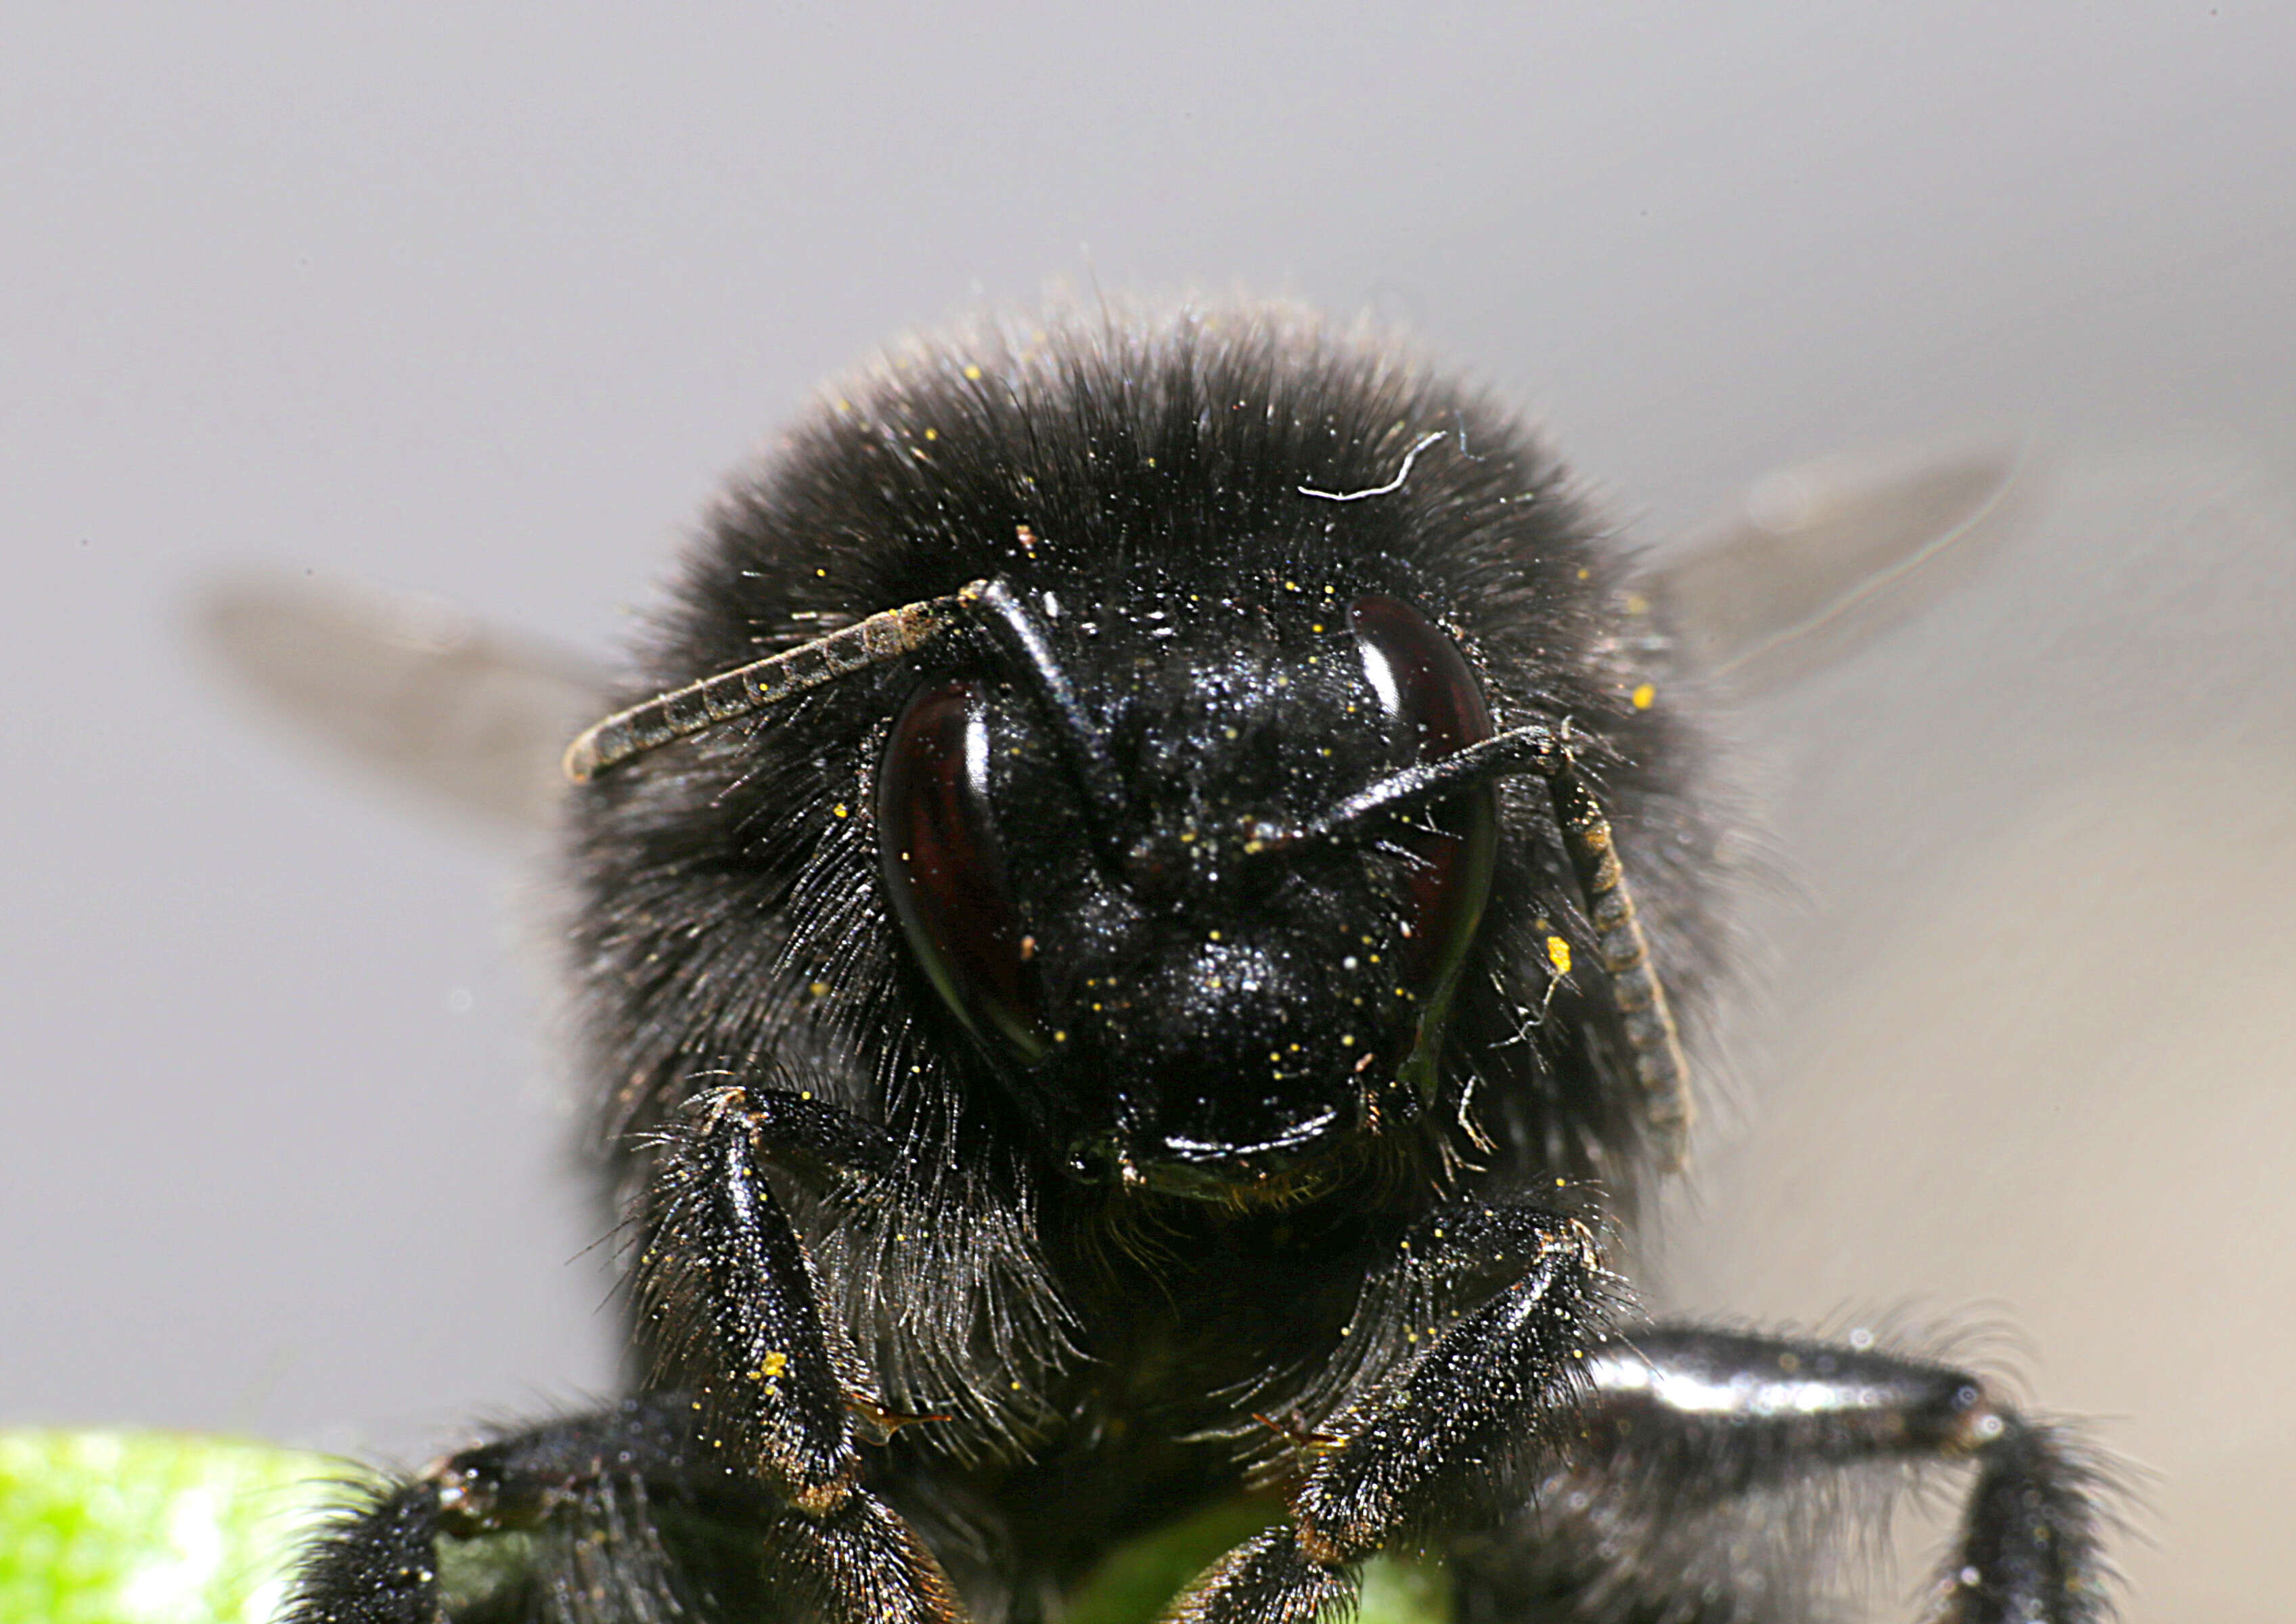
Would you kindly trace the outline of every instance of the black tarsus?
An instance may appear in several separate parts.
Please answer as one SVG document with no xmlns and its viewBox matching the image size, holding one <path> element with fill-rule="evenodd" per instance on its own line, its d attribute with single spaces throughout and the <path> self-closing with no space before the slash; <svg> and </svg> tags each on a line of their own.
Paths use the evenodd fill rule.
<svg viewBox="0 0 2296 1624">
<path fill-rule="evenodd" d="M 1958 1560 L 1948 1564 L 1940 1582 L 1946 1596 L 1939 1617 L 1955 1624 L 2021 1624 L 2030 1620 L 2090 1621 L 2110 1616 L 2112 1571 L 2103 1546 L 2106 1521 L 2101 1510 L 2109 1485 L 2098 1465 L 2063 1429 L 2005 1414 L 2005 1433 L 1983 1449 L 1979 1480 L 1968 1500 L 1962 1527 Z"/>
<path fill-rule="evenodd" d="M 578 1598 L 572 1616 L 586 1619 L 817 1617 L 849 1624 L 947 1624 L 956 1607 L 934 1561 L 896 1513 L 860 1490 L 819 1517 L 783 1503 L 727 1464 L 703 1432 L 689 1396 L 666 1393 L 624 1400 L 608 1410 L 560 1421 L 455 1454 L 430 1466 L 414 1482 L 365 1497 L 349 1508 L 304 1563 L 283 1624 L 435 1624 L 446 1604 L 485 1617 L 562 1616 L 545 1598 Z M 479 1545 L 503 1536 L 529 1536 L 528 1548 L 501 1561 L 484 1595 L 455 1595 L 441 1581 L 439 1540 Z"/>
<path fill-rule="evenodd" d="M 891 1168 L 895 1149 L 882 1129 L 799 1090 L 726 1087 L 695 1098 L 658 1145 L 657 1185 L 636 1275 L 641 1337 L 654 1351 L 658 1375 L 687 1390 L 701 1447 L 777 1491 L 789 1508 L 767 1519 L 765 1548 L 783 1587 L 803 1595 L 816 1613 L 863 1624 L 951 1620 L 957 1606 L 938 1564 L 903 1520 L 861 1485 L 861 1444 L 879 1439 L 892 1418 L 850 1354 L 840 1358 L 807 1251 L 762 1175 L 767 1162 L 806 1178 L 863 1190 Z"/>
<path fill-rule="evenodd" d="M 1354 1606 L 1362 1561 L 1397 1544 L 1513 1522 L 1519 1537 L 1499 1543 L 1501 1576 L 1464 1563 L 1459 1582 L 1469 1618 L 1479 1583 L 1521 1606 L 1538 1596 L 1540 1617 L 1605 1624 L 1676 1617 L 1720 1620 L 1766 1616 L 1759 1563 L 1737 1576 L 1749 1593 L 1685 1573 L 1713 1527 L 1704 1513 L 1863 1465 L 1974 1460 L 1979 1469 L 1938 1612 L 1954 1624 L 2095 1624 L 2110 1614 L 2109 1575 L 2101 1549 L 2109 1497 L 2101 1472 L 2062 1431 L 2021 1417 L 1979 1375 L 1889 1353 L 1766 1335 L 1662 1327 L 1588 1344 L 1601 1312 L 1601 1270 L 1584 1225 L 1529 1208 L 1478 1207 L 1442 1220 L 1450 1256 L 1420 1259 L 1423 1268 L 1488 1268 L 1496 1253 L 1529 1260 L 1513 1284 L 1442 1329 L 1427 1352 L 1323 1427 L 1292 1502 L 1293 1521 L 1242 1545 L 1201 1576 L 1168 1615 L 1178 1624 L 1338 1620 Z M 1542 1457 L 1547 1480 L 1527 1495 L 1512 1464 Z"/>
<path fill-rule="evenodd" d="M 357 1489 L 299 1561 L 281 1624 L 430 1624 L 442 1616 L 436 1544 L 439 1530 L 439 1502 L 435 1484 L 421 1481 L 383 1489 Z"/>
<path fill-rule="evenodd" d="M 2100 1540 L 2110 1516 L 2109 1484 L 2086 1452 L 2060 1430 L 2023 1418 L 1978 1374 L 1895 1353 L 1766 1334 L 1656 1326 L 1589 1349 L 1576 1441 L 1490 1562 L 1465 1564 L 1464 1619 L 1514 1618 L 1528 1595 L 1544 1598 L 1538 1618 L 1595 1624 L 1661 1618 L 1759 1619 L 1791 1610 L 1759 1587 L 1811 1577 L 1768 1568 L 1807 1562 L 1808 1553 L 1790 1547 L 1714 1567 L 1718 1549 L 1760 1542 L 1764 1530 L 1734 1520 L 1733 1509 L 1759 1506 L 1775 1521 L 1775 1496 L 1861 1468 L 1974 1461 L 1978 1469 L 1934 1617 L 1963 1624 L 2092 1624 L 2110 1615 L 2110 1579 Z M 1495 1584 L 1506 1601 L 1478 1606 L 1477 1587 Z"/>
<path fill-rule="evenodd" d="M 1316 1431 L 1337 1441 L 1317 1444 L 1292 1502 L 1293 1521 L 1233 1551 L 1193 1585 L 1169 1616 L 1186 1624 L 1257 1624 L 1267 1619 L 1309 1620 L 1337 1618 L 1355 1605 L 1359 1562 L 1398 1538 L 1480 1513 L 1488 1521 L 1505 1502 L 1515 1459 L 1551 1438 L 1581 1382 L 1582 1345 L 1600 1319 L 1603 1276 L 1592 1233 L 1582 1220 L 1529 1207 L 1472 1203 L 1414 1228 L 1414 1268 L 1430 1276 L 1501 1272 L 1506 1282 L 1495 1295 L 1442 1326 L 1428 1326 L 1431 1346 Z"/>
<path fill-rule="evenodd" d="M 691 1390 L 711 1448 L 727 1451 L 807 1513 L 822 1517 L 838 1509 L 858 1479 L 864 1416 L 881 1416 L 885 1409 L 849 1357 L 837 1357 L 811 1259 L 762 1174 L 767 1162 L 821 1182 L 865 1185 L 890 1166 L 894 1151 L 883 1130 L 800 1091 L 734 1088 L 717 1089 L 689 1103 L 683 1120 L 660 1137 L 654 1197 L 635 1271 L 640 1337 L 654 1356 L 656 1383 Z"/>
</svg>

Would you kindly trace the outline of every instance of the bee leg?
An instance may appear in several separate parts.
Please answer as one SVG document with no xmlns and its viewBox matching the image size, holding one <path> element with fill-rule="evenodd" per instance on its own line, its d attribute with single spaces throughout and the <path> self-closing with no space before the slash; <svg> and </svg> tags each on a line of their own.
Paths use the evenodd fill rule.
<svg viewBox="0 0 2296 1624">
<path fill-rule="evenodd" d="M 890 1164 L 890 1148 L 882 1131 L 798 1093 L 728 1088 L 697 1102 L 689 1121 L 661 1147 L 636 1282 L 641 1329 L 670 1382 L 688 1393 L 700 1447 L 734 1472 L 761 1484 L 812 1526 L 833 1613 L 864 1620 L 944 1620 L 956 1612 L 944 1578 L 904 1522 L 861 1487 L 863 1416 L 881 1416 L 885 1409 L 852 1357 L 839 1357 L 806 1249 L 761 1172 L 767 1161 L 804 1178 L 866 1179 Z"/>
<path fill-rule="evenodd" d="M 444 1618 L 438 1570 L 439 1504 L 435 1485 L 418 1482 L 365 1496 L 340 1509 L 319 1540 L 300 1558 L 282 1624 L 431 1624 Z"/>
<path fill-rule="evenodd" d="M 1635 1597 L 1652 1611 L 1682 1592 L 1703 1554 L 1681 1543 L 1744 1545 L 1712 1538 L 1716 1508 L 1863 1464 L 1969 1460 L 1977 1465 L 1955 1560 L 1947 1567 L 1935 1617 L 1964 1624 L 2083 1624 L 2108 1612 L 2102 1538 L 2110 1489 L 2096 1463 L 2061 1431 L 2019 1415 L 1976 1374 L 1873 1349 L 1748 1333 L 1660 1326 L 1588 1349 L 1592 1390 L 1578 1409 L 1583 1435 L 1562 1479 L 1548 1488 L 1516 1553 L 1535 1568 L 1538 1552 L 1615 1552 L 1598 1572 L 1546 1575 L 1534 1587 Z M 1572 1504 L 1598 1508 L 1608 1537 L 1593 1540 L 1568 1528 Z M 1723 1571 L 1706 1577 L 1727 1589 L 1734 1576 Z"/>
<path fill-rule="evenodd" d="M 708 1444 L 773 1486 L 800 1508 L 826 1514 L 852 1489 L 861 1471 L 857 1422 L 848 1374 L 834 1361 L 810 1259 L 760 1170 L 768 1159 L 804 1150 L 837 1129 L 838 1113 L 797 1095 L 729 1088 L 700 1103 L 696 1120 L 662 1146 L 636 1280 L 640 1329 L 668 1384 L 693 1390 Z"/>
<path fill-rule="evenodd" d="M 1394 1539 L 1441 1525 L 1492 1521 L 1507 1501 L 1504 1487 L 1509 1465 L 1559 1435 L 1584 1382 L 1581 1357 L 1602 1316 L 1602 1272 L 1592 1234 L 1581 1221 L 1532 1208 L 1475 1205 L 1418 1227 L 1408 1273 L 1425 1280 L 1494 1275 L 1505 1282 L 1496 1294 L 1441 1329 L 1426 1352 L 1318 1430 L 1328 1441 L 1292 1500 L 1293 1520 L 1235 1548 L 1191 1586 L 1168 1615 L 1177 1624 L 1339 1620 L 1355 1607 L 1359 1563 Z"/>
<path fill-rule="evenodd" d="M 656 1618 L 666 1602 L 681 1616 L 825 1616 L 855 1623 L 947 1619 L 951 1610 L 934 1561 L 891 1512 L 857 1490 L 837 1511 L 817 1518 L 790 1506 L 702 1445 L 690 1398 L 660 1393 L 509 1437 L 435 1462 L 414 1480 L 355 1505 L 303 1562 L 284 1624 L 434 1624 L 453 1615 Z"/>
</svg>

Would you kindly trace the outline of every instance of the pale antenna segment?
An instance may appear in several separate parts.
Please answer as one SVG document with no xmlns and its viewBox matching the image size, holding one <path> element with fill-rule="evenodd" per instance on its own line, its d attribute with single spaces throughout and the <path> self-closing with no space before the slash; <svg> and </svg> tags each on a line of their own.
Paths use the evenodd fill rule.
<svg viewBox="0 0 2296 1624">
<path fill-rule="evenodd" d="M 979 579 L 947 595 L 877 612 L 848 627 L 769 657 L 699 680 L 608 717 L 577 736 L 563 756 L 563 769 L 568 778 L 579 783 L 637 754 L 743 716 L 861 670 L 909 655 L 958 621 L 989 585 Z"/>
<path fill-rule="evenodd" d="M 1597 950 L 1621 1020 L 1636 1082 L 1665 1167 L 1677 1172 L 1684 1166 L 1694 1109 L 1690 1070 L 1669 998 L 1651 961 L 1650 948 L 1604 813 L 1565 752 L 1547 779 L 1555 813 L 1595 931 Z"/>
</svg>

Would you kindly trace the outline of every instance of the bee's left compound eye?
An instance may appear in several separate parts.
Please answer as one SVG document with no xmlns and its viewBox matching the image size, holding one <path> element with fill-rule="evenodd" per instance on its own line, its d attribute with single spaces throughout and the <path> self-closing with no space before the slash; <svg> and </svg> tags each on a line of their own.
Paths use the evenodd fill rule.
<svg viewBox="0 0 2296 1624">
<path fill-rule="evenodd" d="M 954 681 L 921 689 L 907 701 L 894 726 L 881 767 L 876 807 L 882 868 L 892 905 L 917 960 L 952 1010 L 977 1038 L 1000 1041 L 1026 1063 L 1046 1054 L 1041 988 L 1008 881 L 988 789 L 989 739 L 986 716 L 972 684 Z"/>
<path fill-rule="evenodd" d="M 1414 608 L 1391 596 L 1372 594 L 1354 603 L 1349 617 L 1366 673 L 1399 748 L 1414 763 L 1436 760 L 1493 736 L 1491 718 L 1479 683 L 1454 642 Z M 1444 985 L 1456 972 L 1480 922 L 1490 889 L 1497 823 L 1496 792 L 1488 782 L 1474 784 L 1454 798 L 1436 825 L 1398 830 L 1392 838 L 1416 858 L 1407 883 L 1406 975 L 1414 992 L 1426 994 Z"/>
</svg>

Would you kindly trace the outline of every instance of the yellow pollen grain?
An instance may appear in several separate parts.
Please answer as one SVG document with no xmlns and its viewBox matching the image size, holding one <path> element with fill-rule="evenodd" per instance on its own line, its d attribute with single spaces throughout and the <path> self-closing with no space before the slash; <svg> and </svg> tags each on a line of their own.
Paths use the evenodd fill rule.
<svg viewBox="0 0 2296 1624">
<path fill-rule="evenodd" d="M 978 381 L 983 377 L 982 369 L 977 365 L 968 365 L 964 369 L 964 375 L 968 381 Z"/>
<path fill-rule="evenodd" d="M 808 991 L 815 997 L 827 997 L 831 990 L 829 984 L 820 981 L 811 982 Z"/>
<path fill-rule="evenodd" d="M 832 816 L 841 819 L 849 816 L 849 811 L 848 806 L 843 803 L 839 803 L 832 807 Z"/>
<path fill-rule="evenodd" d="M 1632 703 L 1636 709 L 1646 709 L 1653 703 L 1655 696 L 1654 685 L 1644 683 L 1634 688 L 1630 697 Z"/>
<path fill-rule="evenodd" d="M 1570 947 L 1567 940 L 1558 936 L 1551 935 L 1546 939 L 1546 950 L 1551 964 L 1558 974 L 1566 975 L 1570 972 L 1572 960 Z"/>
</svg>

